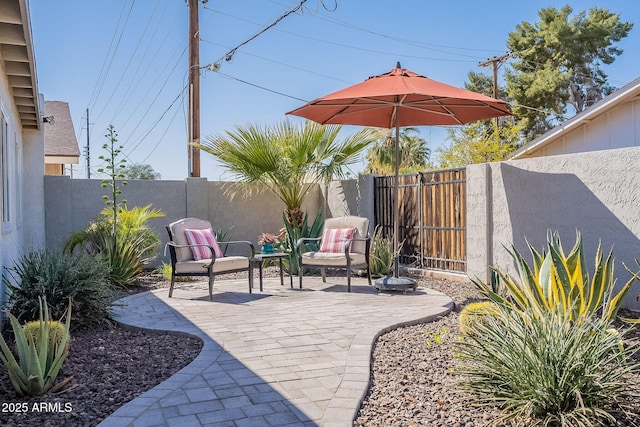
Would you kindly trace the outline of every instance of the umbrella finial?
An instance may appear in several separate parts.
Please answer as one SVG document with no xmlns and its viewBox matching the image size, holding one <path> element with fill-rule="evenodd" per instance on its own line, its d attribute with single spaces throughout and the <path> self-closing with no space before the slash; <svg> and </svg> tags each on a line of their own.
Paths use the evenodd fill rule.
<svg viewBox="0 0 640 427">
<path fill-rule="evenodd" d="M 397 61 L 396 67 L 397 69 L 401 69 L 401 65 L 399 61 Z"/>
</svg>

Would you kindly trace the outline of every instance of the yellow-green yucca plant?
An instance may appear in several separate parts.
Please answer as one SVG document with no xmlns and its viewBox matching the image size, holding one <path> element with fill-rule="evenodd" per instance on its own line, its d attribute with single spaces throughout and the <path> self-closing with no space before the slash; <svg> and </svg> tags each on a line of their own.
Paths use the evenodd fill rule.
<svg viewBox="0 0 640 427">
<path fill-rule="evenodd" d="M 596 315 L 609 320 L 615 319 L 617 313 L 637 274 L 632 274 L 632 278 L 621 287 L 618 292 L 614 294 L 614 270 L 613 251 L 611 250 L 605 259 L 599 243 L 595 257 L 594 274 L 590 278 L 585 259 L 581 235 L 577 233 L 576 242 L 569 253 L 565 256 L 558 233 L 549 232 L 547 238 L 548 250 L 540 254 L 532 245 L 528 243 L 533 259 L 532 268 L 527 264 L 523 256 L 513 247 L 509 252 L 517 265 L 518 273 L 517 278 L 496 269 L 491 281 L 501 281 L 500 285 L 495 283 L 487 284 L 477 281 L 473 281 L 484 295 L 500 304 L 504 304 L 521 311 L 530 310 L 539 315 L 543 313 L 559 309 L 564 316 L 575 323 Z M 500 288 L 506 289 L 506 296 L 495 291 Z"/>
<path fill-rule="evenodd" d="M 19 322 L 17 318 L 10 313 L 9 317 L 16 341 L 16 356 L 12 352 L 2 336 L 0 334 L 0 359 L 7 368 L 10 380 L 16 392 L 19 397 L 40 395 L 50 390 L 54 392 L 63 390 L 72 378 L 68 378 L 53 386 L 68 352 L 69 333 L 71 317 L 71 298 L 65 315 L 66 319 L 64 326 L 64 331 L 59 341 L 49 339 L 51 325 L 49 309 L 45 299 L 40 301 L 39 330 L 37 334 L 25 333 L 25 329 Z"/>
</svg>

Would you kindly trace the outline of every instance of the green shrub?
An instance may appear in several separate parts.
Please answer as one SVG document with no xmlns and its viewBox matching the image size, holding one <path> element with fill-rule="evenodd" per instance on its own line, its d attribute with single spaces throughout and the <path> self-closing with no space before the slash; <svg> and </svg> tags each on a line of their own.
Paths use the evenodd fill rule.
<svg viewBox="0 0 640 427">
<path fill-rule="evenodd" d="M 107 264 L 100 258 L 62 253 L 49 250 L 29 252 L 17 260 L 15 265 L 8 269 L 3 279 L 9 290 L 8 304 L 12 313 L 19 319 L 23 321 L 37 320 L 39 315 L 38 297 L 45 297 L 53 318 L 61 318 L 66 309 L 69 297 L 73 304 L 73 327 L 84 327 L 104 321 L 108 318 L 108 310 L 114 296 L 114 288 L 109 279 L 110 270 Z"/>
<path fill-rule="evenodd" d="M 486 324 L 488 316 L 494 316 L 498 314 L 498 310 L 496 304 L 491 301 L 484 301 L 482 302 L 477 302 L 466 305 L 461 311 L 459 317 L 459 322 L 460 332 L 465 335 L 472 335 L 476 333 L 478 324 Z"/>
<path fill-rule="evenodd" d="M 160 242 L 155 231 L 146 224 L 149 219 L 164 216 L 161 212 L 148 206 L 129 209 L 125 206 L 117 210 L 117 220 L 114 225 L 112 210 L 107 208 L 102 213 L 102 217 L 94 220 L 87 229 L 74 233 L 65 244 L 64 251 L 71 254 L 78 249 L 84 250 L 88 254 L 94 256 L 103 256 L 111 268 L 110 278 L 115 285 L 122 287 L 132 284 L 143 271 L 144 266 L 155 256 Z"/>
<path fill-rule="evenodd" d="M 378 226 L 377 226 L 371 241 L 369 263 L 370 272 L 372 277 L 380 277 L 392 275 L 394 266 L 394 249 L 392 240 L 382 237 L 382 229 Z"/>
<path fill-rule="evenodd" d="M 43 299 L 38 298 L 39 308 L 39 319 L 36 323 L 38 329 L 37 334 L 25 333 L 26 328 L 20 325 L 19 320 L 12 314 L 8 314 L 14 334 L 16 343 L 16 356 L 12 353 L 1 334 L 0 335 L 0 359 L 7 368 L 11 382 L 16 392 L 19 397 L 40 395 L 50 390 L 56 392 L 64 389 L 71 378 L 65 380 L 54 386 L 55 381 L 68 352 L 69 333 L 72 307 L 70 298 L 65 314 L 66 320 L 59 340 L 50 340 L 49 335 L 55 332 L 51 329 L 56 322 L 51 322 L 49 310 L 45 299 L 43 312 Z"/>
<path fill-rule="evenodd" d="M 638 350 L 638 343 L 619 344 L 623 334 L 610 333 L 611 321 L 602 317 L 587 317 L 577 324 L 567 318 L 562 308 L 541 312 L 531 309 L 520 311 L 498 306 L 498 316 L 489 316 L 484 323 L 476 326 L 477 333 L 467 337 L 455 346 L 459 356 L 458 372 L 462 378 L 460 386 L 471 394 L 469 405 L 501 407 L 503 412 L 495 424 L 514 422 L 518 425 L 537 426 L 589 426 L 614 425 L 616 419 L 624 417 L 637 395 L 638 390 L 627 385 L 628 378 L 639 373 L 640 367 L 630 359 Z"/>
</svg>

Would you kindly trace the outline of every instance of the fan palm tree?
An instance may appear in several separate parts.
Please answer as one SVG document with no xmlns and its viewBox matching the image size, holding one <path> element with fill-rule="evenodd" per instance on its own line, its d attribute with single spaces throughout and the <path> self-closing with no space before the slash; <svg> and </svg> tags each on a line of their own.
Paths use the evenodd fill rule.
<svg viewBox="0 0 640 427">
<path fill-rule="evenodd" d="M 286 120 L 276 125 L 262 127 L 252 124 L 238 127 L 233 131 L 228 131 L 224 134 L 209 137 L 199 145 L 201 150 L 213 155 L 240 185 L 234 189 L 232 195 L 239 192 L 250 194 L 263 186 L 273 192 L 285 204 L 287 221 L 291 224 L 301 224 L 304 214 L 301 207 L 305 197 L 314 182 L 327 186 L 331 180 L 343 178 L 348 167 L 358 161 L 365 148 L 377 138 L 371 129 L 364 129 L 342 140 L 337 139 L 342 126 L 332 125 L 325 126 L 309 121 L 301 125 L 295 125 Z"/>
<path fill-rule="evenodd" d="M 395 168 L 395 139 L 392 129 L 379 129 L 375 131 L 377 135 L 377 143 L 370 148 L 366 155 L 367 164 L 364 172 L 382 175 L 390 175 L 394 174 Z M 399 137 L 400 162 L 399 166 L 401 171 L 414 171 L 417 169 L 424 169 L 427 165 L 428 160 L 430 155 L 430 151 L 426 144 L 426 141 L 418 136 L 419 131 L 415 128 L 411 127 L 401 129 Z"/>
</svg>

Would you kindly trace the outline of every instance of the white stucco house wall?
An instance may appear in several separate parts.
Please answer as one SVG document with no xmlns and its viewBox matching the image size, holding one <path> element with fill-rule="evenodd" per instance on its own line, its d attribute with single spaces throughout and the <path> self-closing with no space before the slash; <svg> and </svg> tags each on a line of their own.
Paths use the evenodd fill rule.
<svg viewBox="0 0 640 427">
<path fill-rule="evenodd" d="M 579 114 L 557 126 L 519 149 L 512 155 L 511 159 L 519 159 L 564 154 L 587 152 L 628 147 L 640 146 L 640 77 L 616 91 Z"/>
<path fill-rule="evenodd" d="M 36 70 L 29 15 L 28 0 L 1 0 L 0 5 L 0 192 L 0 270 L 4 274 L 22 254 L 30 250 L 44 247 L 45 237 L 44 206 L 44 145 L 41 104 L 38 92 Z M 4 304 L 6 298 L 4 286 L 0 283 L 0 304 Z"/>
</svg>

